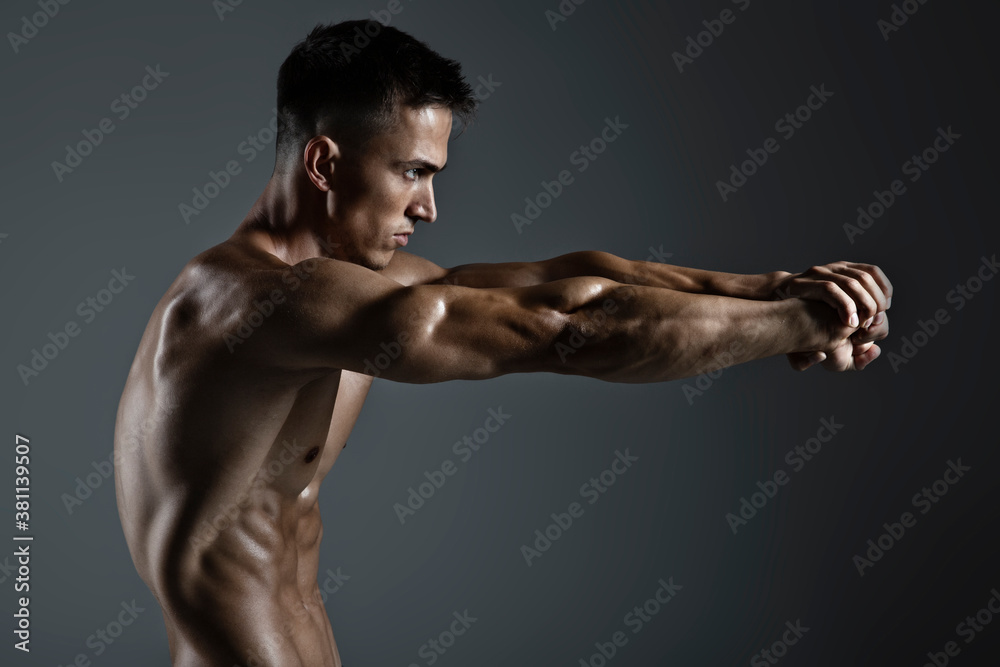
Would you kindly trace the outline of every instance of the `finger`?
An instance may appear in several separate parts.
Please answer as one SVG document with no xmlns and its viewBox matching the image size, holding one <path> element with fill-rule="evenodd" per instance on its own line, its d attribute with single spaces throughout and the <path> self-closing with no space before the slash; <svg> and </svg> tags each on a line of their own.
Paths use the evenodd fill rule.
<svg viewBox="0 0 1000 667">
<path fill-rule="evenodd" d="M 795 295 L 801 298 L 811 299 L 823 301 L 837 311 L 844 326 L 853 327 L 858 327 L 860 323 L 857 308 L 854 301 L 841 287 L 831 280 L 808 280 L 798 284 Z"/>
<path fill-rule="evenodd" d="M 840 345 L 835 349 L 827 353 L 827 358 L 821 363 L 825 370 L 839 372 L 854 369 L 853 350 L 853 346 L 849 345 Z"/>
<path fill-rule="evenodd" d="M 848 263 L 847 265 L 853 268 L 859 269 L 869 274 L 875 281 L 886 298 L 886 308 L 890 307 L 893 288 L 891 283 L 882 269 L 877 266 L 871 264 L 855 263 Z"/>
<path fill-rule="evenodd" d="M 808 359 L 808 365 L 807 367 L 821 363 L 826 360 L 827 356 L 824 352 L 820 351 L 816 351 L 809 354 Z"/>
<path fill-rule="evenodd" d="M 793 368 L 798 371 L 803 371 L 814 365 L 827 359 L 825 353 L 817 351 L 818 352 L 804 352 L 790 353 L 786 355 Z"/>
<path fill-rule="evenodd" d="M 857 343 L 852 346 L 852 356 L 856 358 L 860 355 L 869 350 L 874 343 L 872 342 L 866 342 L 864 343 Z"/>
<path fill-rule="evenodd" d="M 859 355 L 854 356 L 853 360 L 854 366 L 857 370 L 862 370 L 875 360 L 881 353 L 880 347 L 876 344 L 872 343 L 868 349 Z"/>
<path fill-rule="evenodd" d="M 881 287 L 870 273 L 854 266 L 848 266 L 843 269 L 844 274 L 853 277 L 860 282 L 876 303 L 876 312 L 881 312 L 887 309 L 887 299 Z"/>
<path fill-rule="evenodd" d="M 860 344 L 884 339 L 888 335 L 889 327 L 887 314 L 883 312 L 876 315 L 870 327 L 866 329 L 859 329 L 850 336 L 851 343 Z"/>
<path fill-rule="evenodd" d="M 854 301 L 860 321 L 864 321 L 873 317 L 878 311 L 878 304 L 860 280 L 844 273 L 835 273 L 829 276 L 830 281 L 834 282 Z"/>
</svg>

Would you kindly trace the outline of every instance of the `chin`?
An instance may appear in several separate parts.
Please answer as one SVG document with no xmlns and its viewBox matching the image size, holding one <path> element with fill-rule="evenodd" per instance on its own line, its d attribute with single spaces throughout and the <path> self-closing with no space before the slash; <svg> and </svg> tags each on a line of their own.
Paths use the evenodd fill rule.
<svg viewBox="0 0 1000 667">
<path fill-rule="evenodd" d="M 364 267 L 374 271 L 381 271 L 388 267 L 389 264 L 393 255 L 391 251 L 388 255 L 377 260 L 367 257 L 357 263 Z"/>
<path fill-rule="evenodd" d="M 363 267 L 373 271 L 380 271 L 386 268 L 389 264 L 395 251 L 386 251 L 370 250 L 364 251 L 357 249 L 353 252 L 345 253 L 343 260 Z"/>
</svg>

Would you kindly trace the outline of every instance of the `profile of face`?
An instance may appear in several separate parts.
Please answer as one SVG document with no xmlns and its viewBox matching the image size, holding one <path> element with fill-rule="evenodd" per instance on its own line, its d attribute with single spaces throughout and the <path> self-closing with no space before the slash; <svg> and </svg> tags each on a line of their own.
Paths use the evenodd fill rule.
<svg viewBox="0 0 1000 667">
<path fill-rule="evenodd" d="M 326 185 L 326 215 L 324 235 L 334 243 L 333 257 L 379 271 L 388 265 L 395 250 L 405 244 L 418 221 L 433 222 L 437 216 L 432 181 L 433 175 L 446 166 L 447 150 L 452 127 L 451 109 L 439 107 L 403 108 L 397 110 L 397 121 L 391 129 L 375 136 L 363 147 L 337 145 Z"/>
</svg>

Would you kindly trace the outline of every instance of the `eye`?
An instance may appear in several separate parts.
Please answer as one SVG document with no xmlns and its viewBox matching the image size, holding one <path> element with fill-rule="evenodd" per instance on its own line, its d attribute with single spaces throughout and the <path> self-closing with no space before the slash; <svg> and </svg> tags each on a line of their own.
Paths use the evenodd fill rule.
<svg viewBox="0 0 1000 667">
<path fill-rule="evenodd" d="M 420 168 L 413 168 L 408 170 L 404 173 L 407 179 L 412 180 L 417 180 L 418 176 L 418 172 L 420 171 Z"/>
</svg>

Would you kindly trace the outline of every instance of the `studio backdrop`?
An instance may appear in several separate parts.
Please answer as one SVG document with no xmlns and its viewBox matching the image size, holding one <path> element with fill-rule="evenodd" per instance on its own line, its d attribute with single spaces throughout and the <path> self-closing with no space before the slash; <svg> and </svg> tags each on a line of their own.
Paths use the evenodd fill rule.
<svg viewBox="0 0 1000 667">
<path fill-rule="evenodd" d="M 113 445 L 116 409 L 138 342 L 157 301 L 190 258 L 231 236 L 268 180 L 274 161 L 275 75 L 287 52 L 316 24 L 364 17 L 403 29 L 461 65 L 481 104 L 477 121 L 449 144 L 448 171 L 435 178 L 438 220 L 418 227 L 408 250 L 447 267 L 466 263 L 538 260 L 577 250 L 604 250 L 626 258 L 738 273 L 794 271 L 839 260 L 876 263 L 895 287 L 882 356 L 862 373 L 796 372 L 779 356 L 676 382 L 625 385 L 556 374 L 516 374 L 487 381 L 408 385 L 376 379 L 348 447 L 323 484 L 319 502 L 325 526 L 318 581 L 345 665 L 370 666 L 913 665 L 995 666 L 1000 652 L 997 417 L 997 171 L 997 2 L 926 0 L 851 2 L 724 0 L 699 1 L 189 0 L 174 2 L 12 0 L 0 12 L 7 50 L 0 58 L 4 99 L 0 287 L 3 296 L 0 491 L 0 600 L 3 666 L 169 666 L 167 638 L 160 607 L 133 567 L 116 510 Z"/>
</svg>

